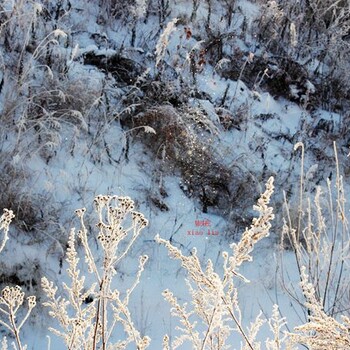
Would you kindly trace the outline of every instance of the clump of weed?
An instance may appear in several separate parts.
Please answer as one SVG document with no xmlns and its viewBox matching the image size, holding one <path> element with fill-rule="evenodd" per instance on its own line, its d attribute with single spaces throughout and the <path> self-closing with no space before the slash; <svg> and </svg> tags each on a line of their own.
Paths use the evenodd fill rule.
<svg viewBox="0 0 350 350">
<path fill-rule="evenodd" d="M 248 187 L 243 186 L 241 169 L 232 169 L 226 165 L 215 151 L 212 145 L 217 129 L 207 116 L 198 110 L 184 109 L 178 110 L 168 105 L 163 106 L 155 107 L 131 117 L 125 118 L 124 126 L 129 128 L 129 132 L 133 133 L 135 138 L 141 140 L 153 153 L 160 166 L 165 166 L 168 170 L 179 174 L 182 178 L 181 187 L 185 194 L 198 200 L 203 212 L 213 211 L 228 217 L 232 214 L 232 208 L 238 204 L 239 199 L 246 195 Z M 153 132 L 143 132 L 150 127 Z"/>
</svg>

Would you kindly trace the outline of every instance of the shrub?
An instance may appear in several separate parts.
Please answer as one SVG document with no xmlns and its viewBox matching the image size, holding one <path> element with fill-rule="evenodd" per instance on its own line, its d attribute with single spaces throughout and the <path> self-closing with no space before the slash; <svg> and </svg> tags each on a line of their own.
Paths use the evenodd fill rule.
<svg viewBox="0 0 350 350">
<path fill-rule="evenodd" d="M 116 266 L 129 252 L 131 247 L 147 223 L 143 215 L 133 210 L 134 202 L 128 197 L 97 196 L 94 201 L 98 219 L 97 225 L 98 230 L 97 239 L 103 252 L 101 263 L 92 253 L 88 240 L 88 232 L 84 222 L 84 209 L 77 210 L 76 214 L 80 218 L 81 228 L 77 234 L 84 252 L 85 263 L 81 263 L 76 248 L 77 242 L 75 228 L 70 231 L 67 253 L 67 272 L 71 284 L 63 284 L 64 294 L 58 293 L 59 288 L 46 278 L 42 278 L 42 288 L 49 299 L 42 304 L 50 309 L 49 315 L 59 322 L 61 329 L 49 328 L 53 333 L 63 338 L 66 349 L 126 349 L 129 344 L 134 343 L 137 349 L 147 349 L 151 340 L 146 336 L 142 337 L 133 324 L 128 306 L 132 293 L 138 284 L 148 256 L 140 256 L 139 267 L 133 284 L 124 293 L 114 288 L 113 279 L 117 272 Z M 274 189 L 272 177 L 267 182 L 265 192 L 261 195 L 255 208 L 259 215 L 245 231 L 239 241 L 230 245 L 231 252 L 222 251 L 223 263 L 222 268 L 216 271 L 210 259 L 203 265 L 195 249 L 187 256 L 165 239 L 155 236 L 156 242 L 166 247 L 171 257 L 180 261 L 183 269 L 189 274 L 187 284 L 191 298 L 191 304 L 181 304 L 171 291 L 167 289 L 163 293 L 164 298 L 170 303 L 173 316 L 180 319 L 181 326 L 177 328 L 179 333 L 171 342 L 168 335 L 163 336 L 163 350 L 175 349 L 191 343 L 191 348 L 204 350 L 225 349 L 241 344 L 241 349 L 254 350 L 261 349 L 261 342 L 257 340 L 257 334 L 264 321 L 260 313 L 247 329 L 243 324 L 238 295 L 237 279 L 248 282 L 239 270 L 242 264 L 252 260 L 252 252 L 259 241 L 268 236 L 274 214 L 269 204 Z M 283 332 L 287 320 L 280 317 L 277 304 L 273 307 L 272 317 L 267 321 L 273 337 L 265 339 L 266 349 L 273 350 L 287 349 L 292 350 L 301 344 L 313 350 L 334 349 L 347 349 L 350 345 L 349 318 L 344 316 L 339 320 L 332 314 L 328 315 L 319 296 L 319 284 L 315 283 L 312 275 L 307 275 L 306 270 L 310 271 L 309 267 L 300 266 L 300 287 L 305 300 L 304 304 L 308 311 L 308 318 L 304 324 L 295 327 L 293 332 Z M 24 295 L 19 286 L 3 288 L 0 298 L 0 315 L 5 316 L 5 320 L 0 320 L 1 324 L 14 335 L 13 349 L 25 350 L 26 346 L 21 343 L 20 332 L 36 303 L 35 296 L 28 297 L 28 308 L 20 322 L 14 317 L 23 309 Z M 4 213 L 0 218 L 0 228 L 5 234 L 0 250 L 4 247 L 10 222 L 13 218 L 13 212 L 4 209 Z M 118 325 L 124 329 L 126 336 L 112 345 L 112 334 Z M 84 264 L 88 267 L 89 275 L 84 275 L 80 269 Z M 1 350 L 8 350 L 7 339 L 3 338 Z M 306 246 L 305 252 L 311 253 Z"/>
<path fill-rule="evenodd" d="M 6 154 L 2 154 L 2 162 L 0 176 L 0 185 L 2 189 L 0 193 L 0 209 L 8 208 L 12 208 L 15 215 L 13 223 L 19 230 L 19 232 L 25 232 L 26 236 L 22 234 L 20 239 L 26 239 L 30 238 L 32 243 L 36 241 L 42 242 L 44 236 L 50 235 L 54 229 L 53 228 L 58 221 L 58 211 L 50 204 L 49 197 L 23 189 L 29 178 L 29 174 L 25 171 L 23 166 L 19 167 L 10 160 L 10 156 Z"/>
<path fill-rule="evenodd" d="M 129 18 L 131 13 L 136 18 L 142 17 L 146 13 L 148 0 L 136 0 L 132 1 L 122 0 L 102 0 L 104 1 L 99 1 L 100 7 L 106 11 L 107 16 L 103 15 L 100 17 L 104 18 L 109 17 L 117 18 L 121 18 L 125 20 Z"/>
<path fill-rule="evenodd" d="M 347 291 L 349 282 L 348 276 L 349 270 L 347 263 L 348 251 L 348 223 L 346 215 L 346 199 L 344 191 L 343 179 L 340 173 L 337 150 L 334 142 L 335 166 L 335 191 L 329 178 L 325 194 L 320 186 L 316 187 L 314 198 L 308 198 L 304 195 L 305 189 L 305 179 L 303 159 L 304 147 L 303 143 L 297 143 L 295 149 L 301 148 L 302 154 L 301 174 L 299 188 L 298 204 L 291 205 L 285 198 L 285 217 L 281 245 L 290 244 L 295 255 L 297 268 L 301 277 L 305 266 L 308 275 L 307 279 L 314 289 L 312 298 L 317 300 L 324 314 L 330 317 L 336 317 L 340 314 L 349 315 L 347 304 L 349 300 Z M 294 300 L 298 300 L 300 305 L 304 305 L 297 288 L 285 288 Z M 304 309 L 305 316 L 310 312 L 307 305 Z M 282 276 L 284 287 L 286 276 L 283 272 Z M 307 296 L 303 292 L 303 297 L 308 301 Z M 303 287 L 306 279 L 304 278 Z"/>
<path fill-rule="evenodd" d="M 213 142 L 218 129 L 214 124 L 202 111 L 195 109 L 183 109 L 179 111 L 170 106 L 165 105 L 149 109 L 132 117 L 125 117 L 124 126 L 129 126 L 131 132 L 142 135 L 141 141 L 149 147 L 165 170 L 179 172 L 182 178 L 181 186 L 186 195 L 191 196 L 199 200 L 203 212 L 214 210 L 227 217 L 231 214 L 232 207 L 251 190 L 244 185 L 242 172 L 238 169 L 234 171 L 224 164 L 216 154 L 210 143 Z M 142 132 L 144 126 L 151 127 L 155 133 L 146 133 Z"/>
<path fill-rule="evenodd" d="M 131 247 L 143 229 L 148 223 L 142 214 L 134 211 L 134 202 L 127 197 L 96 196 L 94 203 L 98 218 L 97 226 L 98 230 L 97 239 L 103 252 L 102 265 L 98 266 L 98 259 L 92 253 L 88 240 L 88 231 L 84 223 L 85 208 L 75 211 L 81 222 L 81 228 L 77 234 L 84 251 L 85 262 L 91 275 L 85 277 L 79 269 L 79 259 L 76 247 L 76 234 L 74 229 L 71 230 L 68 242 L 67 257 L 68 268 L 67 273 L 71 281 L 70 285 L 64 283 L 63 286 L 67 296 L 58 295 L 58 288 L 44 276 L 42 280 L 42 287 L 49 300 L 42 304 L 50 309 L 49 314 L 59 322 L 61 329 L 49 328 L 53 333 L 63 338 L 66 348 L 74 350 L 85 349 L 125 349 L 129 343 L 134 343 L 138 350 L 146 349 L 151 341 L 147 336 L 142 337 L 134 325 L 128 306 L 132 293 L 140 281 L 140 277 L 148 258 L 145 254 L 139 258 L 139 268 L 135 280 L 129 289 L 123 293 L 114 287 L 114 279 L 118 272 L 116 266 L 128 253 Z M 122 326 L 126 334 L 126 339 L 113 342 L 112 335 L 114 330 L 118 325 Z M 87 280 L 90 276 L 94 282 Z"/>
<path fill-rule="evenodd" d="M 273 178 L 270 178 L 266 185 L 266 190 L 261 196 L 255 209 L 259 212 L 259 217 L 253 220 L 251 227 L 244 232 L 240 241 L 231 245 L 232 253 L 222 252 L 223 261 L 223 271 L 221 275 L 215 271 L 212 261 L 208 260 L 206 266 L 202 268 L 200 260 L 194 248 L 190 256 L 186 256 L 168 241 L 156 236 L 156 241 L 167 248 L 171 257 L 180 261 L 183 269 L 187 272 L 189 279 L 187 283 L 192 301 L 192 308 L 186 304 L 181 305 L 171 291 L 165 290 L 162 294 L 172 307 L 172 315 L 180 319 L 182 327 L 178 327 L 180 334 L 169 346 L 169 336 L 165 336 L 163 349 L 175 349 L 187 342 L 191 344 L 191 349 L 224 349 L 233 341 L 230 337 L 233 332 L 238 334 L 237 342 L 243 341 L 243 349 L 254 349 L 258 347 L 255 337 L 262 323 L 259 315 L 247 333 L 242 325 L 241 314 L 238 301 L 238 293 L 234 280 L 238 277 L 247 281 L 239 272 L 239 267 L 246 261 L 252 261 L 251 253 L 255 245 L 263 238 L 269 235 L 270 221 L 275 217 L 272 213 L 272 208 L 268 206 L 273 190 Z M 200 332 L 201 324 L 205 325 L 204 330 Z"/>
<path fill-rule="evenodd" d="M 333 110 L 341 105 L 346 106 L 350 89 L 349 82 L 349 64 L 347 59 L 350 49 L 348 40 L 349 34 L 350 10 L 347 2 L 328 0 L 320 2 L 316 0 L 293 2 L 283 0 L 281 1 L 268 1 L 262 5 L 262 10 L 256 21 L 258 38 L 263 45 L 265 50 L 275 57 L 278 61 L 287 57 L 292 60 L 300 62 L 306 66 L 310 75 L 315 82 L 319 96 L 318 103 L 322 103 L 326 100 L 328 104 L 323 107 Z"/>
<path fill-rule="evenodd" d="M 36 296 L 31 296 L 27 297 L 28 309 L 20 322 L 18 321 L 19 311 L 22 307 L 24 303 L 24 292 L 22 292 L 21 287 L 17 286 L 11 287 L 7 286 L 1 291 L 0 298 L 0 324 L 4 326 L 5 330 L 10 331 L 15 338 L 15 343 L 12 343 L 13 348 L 17 350 L 25 350 L 27 346 L 23 346 L 20 337 L 20 333 L 21 329 L 31 313 L 31 312 L 36 305 Z M 8 236 L 9 225 L 14 217 L 12 210 L 4 209 L 1 217 L 0 218 L 0 230 L 3 232 L 3 236 L 0 248 L 0 252 L 4 249 Z M 2 345 L 1 350 L 7 350 L 7 340 L 5 336 L 2 341 Z"/>
</svg>

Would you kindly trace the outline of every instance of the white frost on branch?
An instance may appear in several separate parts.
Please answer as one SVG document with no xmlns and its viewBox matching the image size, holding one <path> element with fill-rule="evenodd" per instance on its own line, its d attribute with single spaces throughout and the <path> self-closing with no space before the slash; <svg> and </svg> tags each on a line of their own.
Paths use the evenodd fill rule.
<svg viewBox="0 0 350 350">
<path fill-rule="evenodd" d="M 147 0 L 136 0 L 134 7 L 133 5 L 131 11 L 137 20 L 143 18 L 146 13 L 147 9 Z"/>
<path fill-rule="evenodd" d="M 155 50 L 156 56 L 156 66 L 160 65 L 159 64 L 164 58 L 166 51 L 166 49 L 169 43 L 169 38 L 171 34 L 175 29 L 176 31 L 175 25 L 179 19 L 175 18 L 173 20 L 168 23 L 165 29 L 161 35 L 156 46 L 156 52 Z"/>
</svg>

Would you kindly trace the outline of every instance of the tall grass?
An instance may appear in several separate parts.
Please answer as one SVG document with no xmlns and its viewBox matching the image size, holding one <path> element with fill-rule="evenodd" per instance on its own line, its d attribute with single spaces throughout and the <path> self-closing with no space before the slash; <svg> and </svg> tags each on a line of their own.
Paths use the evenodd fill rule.
<svg viewBox="0 0 350 350">
<path fill-rule="evenodd" d="M 44 277 L 42 281 L 42 288 L 47 298 L 42 304 L 49 309 L 49 315 L 58 322 L 59 327 L 49 329 L 63 339 L 66 349 L 126 349 L 131 343 L 138 349 L 145 349 L 150 346 L 151 338 L 141 335 L 135 327 L 128 307 L 132 293 L 138 285 L 148 257 L 143 255 L 139 259 L 139 267 L 134 281 L 126 291 L 115 289 L 113 281 L 118 273 L 117 264 L 128 255 L 133 244 L 148 223 L 143 214 L 134 211 L 134 203 L 129 197 L 97 196 L 94 201 L 97 217 L 97 240 L 103 252 L 102 260 L 94 256 L 88 238 L 89 233 L 84 222 L 85 208 L 76 211 L 81 227 L 77 234 L 74 228 L 70 232 L 66 257 L 68 267 L 66 271 L 70 282 L 62 284 L 63 289 Z M 261 194 L 255 209 L 259 215 L 245 231 L 239 242 L 230 244 L 230 252 L 222 252 L 223 265 L 217 272 L 211 260 L 203 263 L 194 248 L 189 256 L 185 255 L 168 241 L 156 236 L 156 242 L 166 247 L 171 258 L 179 260 L 188 277 L 186 282 L 191 300 L 189 304 L 182 304 L 168 288 L 163 292 L 163 296 L 170 305 L 173 316 L 179 319 L 178 333 L 174 339 L 165 334 L 163 341 L 163 349 L 187 348 L 205 350 L 238 348 L 253 350 L 264 349 L 257 335 L 265 320 L 260 313 L 248 328 L 243 323 L 239 300 L 238 280 L 249 282 L 240 272 L 241 265 L 252 260 L 252 252 L 260 240 L 268 236 L 274 215 L 269 203 L 274 190 L 272 177 L 266 184 L 266 191 Z M 291 240 L 300 272 L 300 289 L 304 299 L 299 301 L 307 311 L 307 320 L 290 332 L 285 331 L 286 319 L 280 317 L 279 307 L 275 305 L 268 323 L 272 335 L 265 340 L 265 349 L 295 349 L 300 343 L 311 349 L 347 349 L 350 345 L 350 317 L 340 316 L 344 290 L 347 243 L 345 239 L 346 227 L 342 181 L 338 171 L 337 179 L 337 197 L 335 209 L 336 217 L 331 218 L 330 225 L 325 223 L 320 200 L 320 191 L 316 193 L 315 206 L 318 225 L 315 231 L 311 222 L 310 205 L 308 201 L 308 226 L 297 235 L 297 229 L 293 229 L 290 221 L 285 223 L 284 232 Z M 0 298 L 0 324 L 15 337 L 11 348 L 22 350 L 26 349 L 21 340 L 21 330 L 36 304 L 35 296 L 27 297 L 27 307 L 24 306 L 24 293 L 19 286 L 7 286 L 2 290 Z M 3 233 L 2 251 L 8 238 L 9 225 L 14 216 L 10 210 L 5 210 L 0 219 L 0 228 Z M 115 340 L 112 334 L 119 326 L 126 332 L 123 339 Z M 77 248 L 77 239 L 82 247 L 84 261 L 80 260 Z M 3 338 L 1 349 L 8 350 L 7 338 Z M 84 275 L 81 270 L 85 266 L 89 273 Z M 343 254 L 338 260 L 338 247 Z M 22 313 L 21 322 L 15 317 Z M 327 235 L 326 228 L 332 229 Z M 298 213 L 303 214 L 301 208 Z"/>
<path fill-rule="evenodd" d="M 297 267 L 302 281 L 302 270 L 305 266 L 308 278 L 314 289 L 315 297 L 325 313 L 332 318 L 342 313 L 349 314 L 349 309 L 347 305 L 349 299 L 347 290 L 349 283 L 347 262 L 349 250 L 349 229 L 346 215 L 345 196 L 343 181 L 340 171 L 336 146 L 334 142 L 335 168 L 335 184 L 328 179 L 325 193 L 321 187 L 317 187 L 313 200 L 304 196 L 304 175 L 303 154 L 301 168 L 299 202 L 296 219 L 293 219 L 291 204 L 285 199 L 285 209 L 286 219 L 284 223 L 282 237 L 282 246 L 289 242 L 294 253 Z M 297 294 L 301 295 L 297 288 L 286 288 L 292 298 L 302 304 L 304 303 Z M 306 314 L 310 313 L 309 309 L 303 308 Z M 287 276 L 283 274 L 282 279 L 286 282 Z M 304 152 L 303 144 L 301 145 L 302 153 Z"/>
</svg>

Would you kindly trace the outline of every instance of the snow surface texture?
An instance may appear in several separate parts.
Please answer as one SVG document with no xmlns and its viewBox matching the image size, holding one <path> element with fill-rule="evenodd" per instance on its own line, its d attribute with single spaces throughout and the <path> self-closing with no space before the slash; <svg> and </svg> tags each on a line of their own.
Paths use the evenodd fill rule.
<svg viewBox="0 0 350 350">
<path fill-rule="evenodd" d="M 11 231 L 10 240 L 1 257 L 4 284 L 20 283 L 43 298 L 37 285 L 42 274 L 56 281 L 64 280 L 64 257 L 69 229 L 79 224 L 73 218 L 74 209 L 84 207 L 92 214 L 92 201 L 96 194 L 129 195 L 151 223 L 118 270 L 121 285 L 126 285 L 137 269 L 139 255 L 148 254 L 150 259 L 133 300 L 132 310 L 137 328 L 152 338 L 152 349 L 160 349 L 163 335 L 174 332 L 168 305 L 162 300 L 161 291 L 169 287 L 181 298 L 186 299 L 183 271 L 153 239 L 156 234 L 168 239 L 186 254 L 195 246 L 205 262 L 209 257 L 218 264 L 221 250 L 238 237 L 244 227 L 249 225 L 253 214 L 251 209 L 269 176 L 275 176 L 276 193 L 274 198 L 277 220 L 273 234 L 255 254 L 253 264 L 243 266 L 240 272 L 252 282 L 241 286 L 240 293 L 243 320 L 247 324 L 256 317 L 261 308 L 267 315 L 278 300 L 283 315 L 288 315 L 291 326 L 298 322 L 299 312 L 277 283 L 277 258 L 273 259 L 273 247 L 278 240 L 282 214 L 283 188 L 291 202 L 297 203 L 297 183 L 300 172 L 300 153 L 293 151 L 294 144 L 302 140 L 305 144 L 306 190 L 311 193 L 315 184 L 324 184 L 334 168 L 333 141 L 337 140 L 340 160 L 344 162 L 348 140 L 344 139 L 345 115 L 318 108 L 306 109 L 309 97 L 317 92 L 312 81 L 289 85 L 290 97 L 299 103 L 274 96 L 263 87 L 267 75 L 280 69 L 271 62 L 254 76 L 246 77 L 259 57 L 266 56 L 253 34 L 254 21 L 260 14 L 260 4 L 238 0 L 230 10 L 220 1 L 200 2 L 196 13 L 188 1 L 103 2 L 74 0 L 49 4 L 24 2 L 17 6 L 12 1 L 4 1 L 0 12 L 6 24 L 2 27 L 0 109 L 2 115 L 0 137 L 2 207 L 17 205 L 13 209 L 18 219 Z M 23 337 L 30 349 L 45 349 L 48 319 L 39 311 L 32 319 L 31 326 L 23 330 Z M 198 234 L 197 220 L 209 220 L 213 234 Z M 298 283 L 299 277 L 291 267 L 289 284 Z M 51 350 L 60 349 L 59 340 L 52 336 Z M 293 264 L 293 256 L 287 256 L 286 264 Z M 175 132 L 164 128 L 175 124 Z M 228 177 L 228 183 L 219 183 Z"/>
</svg>

